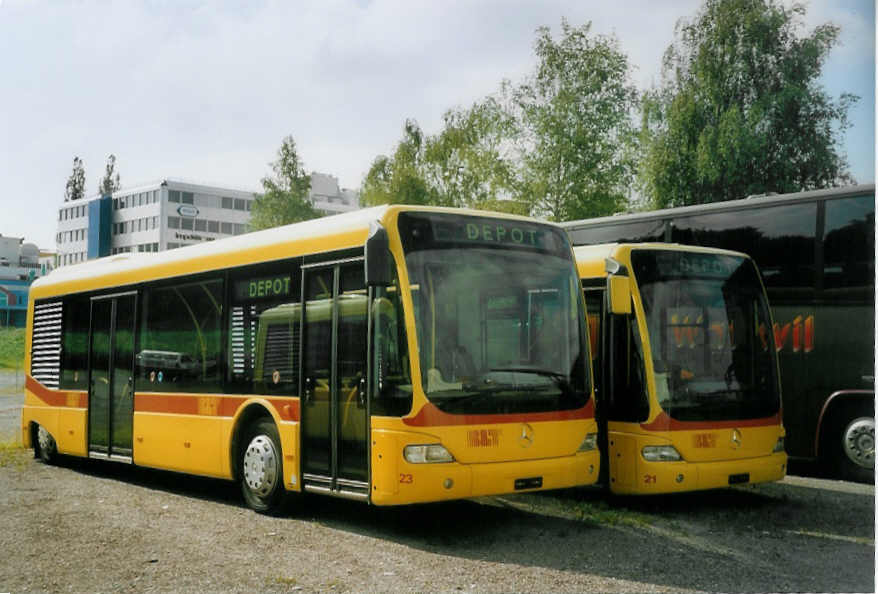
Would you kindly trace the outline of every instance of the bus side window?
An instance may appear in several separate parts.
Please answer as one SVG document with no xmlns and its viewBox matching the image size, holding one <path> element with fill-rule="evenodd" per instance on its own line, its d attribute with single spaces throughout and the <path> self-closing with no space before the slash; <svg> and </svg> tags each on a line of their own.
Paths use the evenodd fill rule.
<svg viewBox="0 0 878 594">
<path fill-rule="evenodd" d="M 587 320 L 593 369 L 595 388 L 599 398 L 603 397 L 604 386 L 603 381 L 603 357 L 602 349 L 604 343 L 601 336 L 604 312 L 605 289 L 586 289 L 584 293 L 587 315 Z"/>
<path fill-rule="evenodd" d="M 408 351 L 404 317 L 401 302 L 398 279 L 394 272 L 393 283 L 390 287 L 376 287 L 372 305 L 373 345 L 372 343 L 373 394 L 371 409 L 372 415 L 387 416 L 402 416 L 410 412 L 412 405 L 412 387 L 409 370 Z"/>
<path fill-rule="evenodd" d="M 273 394 L 293 396 L 298 395 L 300 327 L 301 316 L 299 270 L 294 262 L 286 262 L 242 268 L 231 276 L 231 299 L 228 331 L 226 392 L 240 394 Z"/>
<path fill-rule="evenodd" d="M 75 296 L 64 299 L 63 320 L 64 328 L 62 348 L 60 388 L 70 390 L 88 390 L 88 347 L 90 312 L 90 301 L 88 297 Z"/>
<path fill-rule="evenodd" d="M 608 416 L 609 420 L 627 422 L 643 422 L 648 418 L 649 406 L 646 394 L 643 352 L 635 317 L 631 315 L 624 316 L 612 315 L 609 321 L 611 328 L 610 342 L 611 356 L 609 363 L 608 375 L 611 379 L 612 385 L 609 391 L 609 407 Z"/>
<path fill-rule="evenodd" d="M 221 356 L 222 350 L 223 282 L 220 278 L 203 281 L 149 288 L 144 291 L 142 303 L 139 348 L 135 358 L 138 376 L 138 389 L 149 391 L 215 393 L 222 390 Z"/>
</svg>

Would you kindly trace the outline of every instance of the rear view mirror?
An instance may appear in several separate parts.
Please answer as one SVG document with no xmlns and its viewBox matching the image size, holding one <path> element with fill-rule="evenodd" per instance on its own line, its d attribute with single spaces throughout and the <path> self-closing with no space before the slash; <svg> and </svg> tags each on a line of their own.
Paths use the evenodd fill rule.
<svg viewBox="0 0 878 594">
<path fill-rule="evenodd" d="M 607 291 L 609 309 L 612 314 L 623 315 L 628 315 L 632 313 L 631 302 L 631 289 L 629 277 L 612 275 L 607 278 Z"/>
<path fill-rule="evenodd" d="M 369 235 L 365 245 L 365 277 L 367 286 L 388 286 L 392 284 L 390 267 L 392 261 L 386 229 L 376 221 L 370 225 Z"/>
</svg>

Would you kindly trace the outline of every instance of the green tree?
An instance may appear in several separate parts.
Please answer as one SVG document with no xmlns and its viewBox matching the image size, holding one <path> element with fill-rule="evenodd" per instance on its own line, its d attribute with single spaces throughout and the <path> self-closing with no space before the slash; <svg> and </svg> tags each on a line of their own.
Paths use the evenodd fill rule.
<svg viewBox="0 0 878 594">
<path fill-rule="evenodd" d="M 108 157 L 105 169 L 105 174 L 99 183 L 98 188 L 101 196 L 112 195 L 113 193 L 121 188 L 120 175 L 115 170 L 116 158 L 114 154 L 110 154 Z"/>
<path fill-rule="evenodd" d="M 827 55 L 838 39 L 839 27 L 825 23 L 806 36 L 799 36 L 806 10 L 800 3 L 788 7 L 775 0 L 706 0 L 693 20 L 677 22 L 675 41 L 665 52 L 661 85 L 643 96 L 641 138 L 643 153 L 640 175 L 641 188 L 656 208 L 728 200 L 766 192 L 792 192 L 844 184 L 852 181 L 839 146 L 844 131 L 849 127 L 848 111 L 858 98 L 845 92 L 836 102 L 817 83 Z"/>
<path fill-rule="evenodd" d="M 424 155 L 426 148 L 424 134 L 416 121 L 410 119 L 405 122 L 402 140 L 398 144 L 392 157 L 380 155 L 374 160 L 364 180 L 361 190 L 361 201 L 368 205 L 393 204 L 436 205 L 435 196 L 430 190 L 424 177 Z"/>
<path fill-rule="evenodd" d="M 498 208 L 522 210 L 521 202 L 510 200 L 517 190 L 518 172 L 514 142 L 518 126 L 512 117 L 495 98 L 490 98 L 477 102 L 467 109 L 450 109 L 444 115 L 444 127 L 438 135 L 428 138 L 424 155 L 424 175 L 438 204 L 451 206 L 494 209 Z"/>
<path fill-rule="evenodd" d="M 539 27 L 534 49 L 539 62 L 535 72 L 519 85 L 505 85 L 521 129 L 519 139 L 522 174 L 522 197 L 532 203 L 534 213 L 558 221 L 612 214 L 626 203 L 636 168 L 636 131 L 631 114 L 637 103 L 637 92 L 630 80 L 630 66 L 615 37 L 590 34 L 590 22 L 576 28 L 562 19 L 560 37 L 556 42 L 547 27 Z"/>
<path fill-rule="evenodd" d="M 489 98 L 466 109 L 450 109 L 444 115 L 444 128 L 435 136 L 426 136 L 415 120 L 405 121 L 403 135 L 392 156 L 380 155 L 374 160 L 364 180 L 360 195 L 364 204 L 408 204 L 478 208 L 520 213 L 527 213 L 530 208 L 519 201 L 510 200 L 515 187 L 516 169 L 508 141 L 515 124 L 494 99 Z"/>
<path fill-rule="evenodd" d="M 84 197 L 85 187 L 85 175 L 83 162 L 78 156 L 74 156 L 73 163 L 73 170 L 66 183 L 65 196 L 65 201 L 69 201 L 78 200 Z"/>
<path fill-rule="evenodd" d="M 295 142 L 292 136 L 288 135 L 283 141 L 277 155 L 277 160 L 271 163 L 273 175 L 264 177 L 261 181 L 264 192 L 256 195 L 252 206 L 250 224 L 251 230 L 266 229 L 320 217 L 319 213 L 314 209 L 309 197 L 311 185 L 310 175 L 305 173 L 303 163 L 298 154 Z"/>
</svg>

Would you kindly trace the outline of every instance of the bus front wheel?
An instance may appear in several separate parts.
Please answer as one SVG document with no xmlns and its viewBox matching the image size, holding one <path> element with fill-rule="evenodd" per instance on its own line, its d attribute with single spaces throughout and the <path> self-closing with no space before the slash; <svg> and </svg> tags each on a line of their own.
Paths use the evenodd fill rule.
<svg viewBox="0 0 878 594">
<path fill-rule="evenodd" d="M 250 425 L 245 432 L 240 455 L 241 485 L 244 498 L 250 508 L 260 513 L 274 513 L 280 510 L 284 497 L 282 455 L 278 431 L 274 423 L 267 419 L 259 419 Z"/>
<path fill-rule="evenodd" d="M 865 408 L 851 411 L 839 417 L 832 434 L 833 448 L 833 457 L 840 475 L 844 479 L 861 482 L 872 482 L 874 478 L 875 432 L 875 419 Z"/>
</svg>

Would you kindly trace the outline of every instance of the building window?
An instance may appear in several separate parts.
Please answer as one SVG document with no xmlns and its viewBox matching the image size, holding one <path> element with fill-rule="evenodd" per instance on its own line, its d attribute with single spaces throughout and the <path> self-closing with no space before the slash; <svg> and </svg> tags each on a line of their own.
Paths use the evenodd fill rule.
<svg viewBox="0 0 878 594">
<path fill-rule="evenodd" d="M 190 218 L 182 218 L 180 222 L 181 229 L 186 230 L 190 230 L 190 231 L 194 229 L 194 220 Z"/>
<path fill-rule="evenodd" d="M 221 224 L 221 233 L 231 235 L 233 232 L 233 228 L 231 223 L 223 222 Z"/>
<path fill-rule="evenodd" d="M 168 227 L 172 229 L 179 229 L 180 227 L 180 218 L 178 217 L 168 217 Z"/>
<path fill-rule="evenodd" d="M 218 221 L 210 220 L 211 221 L 207 221 L 208 225 L 208 229 L 207 230 L 212 233 L 219 233 L 220 229 L 219 223 Z"/>
<path fill-rule="evenodd" d="M 245 225 L 236 223 L 233 226 L 234 235 L 238 235 L 242 234 L 246 232 Z"/>
<path fill-rule="evenodd" d="M 252 205 L 252 201 L 250 200 L 246 200 L 246 211 L 249 212 L 251 211 Z"/>
<path fill-rule="evenodd" d="M 206 226 L 207 221 L 203 219 L 197 219 L 194 221 L 194 225 L 195 231 L 206 231 L 207 229 L 207 224 Z"/>
<path fill-rule="evenodd" d="M 234 209 L 237 210 L 244 211 L 245 209 L 245 200 L 243 199 L 238 198 L 234 199 Z"/>
<path fill-rule="evenodd" d="M 194 194 L 191 192 L 182 192 L 181 198 L 181 202 L 184 204 L 188 204 L 193 205 L 194 203 Z"/>
<path fill-rule="evenodd" d="M 233 209 L 234 205 L 234 201 L 232 198 L 228 197 L 222 197 L 222 208 L 225 209 Z"/>
<path fill-rule="evenodd" d="M 169 190 L 168 193 L 168 200 L 169 202 L 178 203 L 180 202 L 180 192 L 176 190 Z"/>
<path fill-rule="evenodd" d="M 167 247 L 168 250 L 171 250 L 176 249 L 180 247 L 180 244 L 176 242 L 168 242 Z"/>
</svg>

